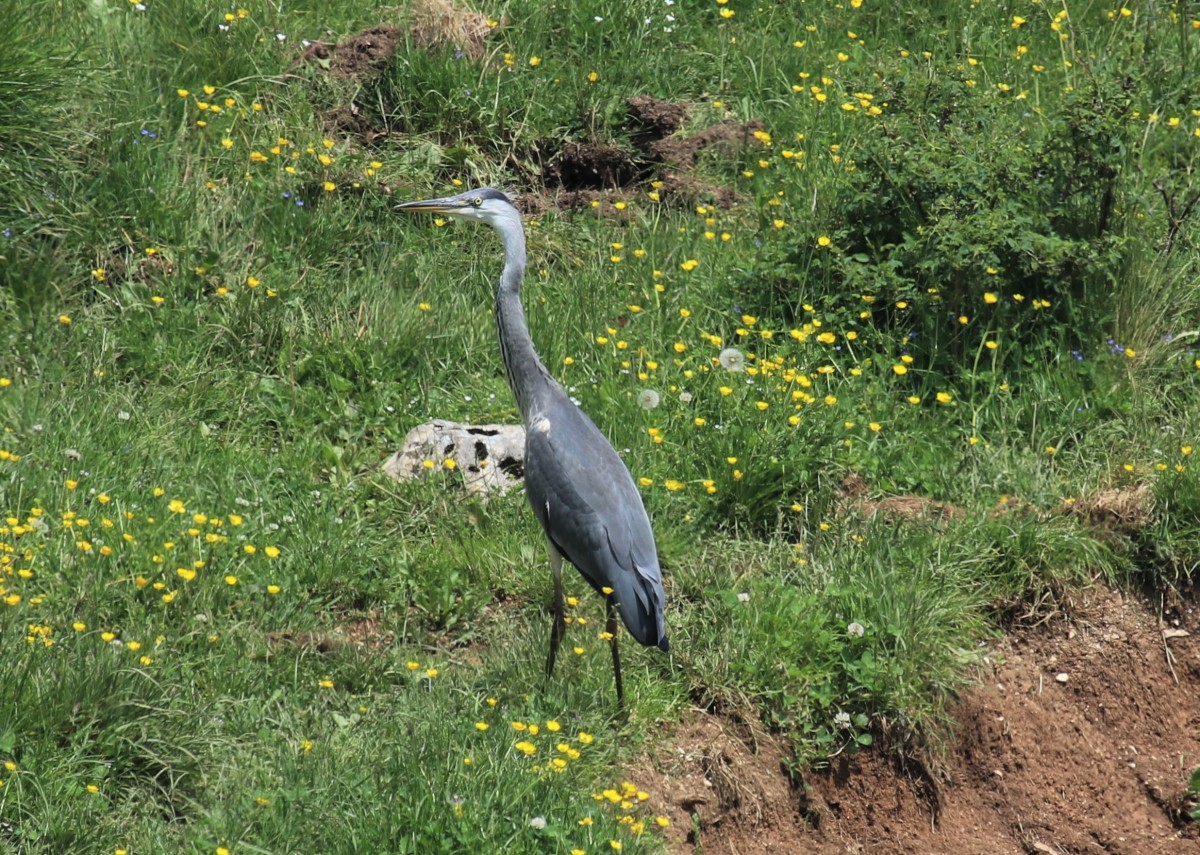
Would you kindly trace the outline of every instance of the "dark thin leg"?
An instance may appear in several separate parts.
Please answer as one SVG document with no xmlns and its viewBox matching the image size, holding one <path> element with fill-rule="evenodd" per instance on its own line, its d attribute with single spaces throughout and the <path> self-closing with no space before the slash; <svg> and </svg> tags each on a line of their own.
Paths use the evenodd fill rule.
<svg viewBox="0 0 1200 855">
<path fill-rule="evenodd" d="M 554 545 L 549 544 L 549 553 L 553 583 L 552 624 L 549 652 L 546 669 L 547 677 L 552 675 L 558 648 L 565 633 L 566 626 L 562 578 L 561 580 L 563 558 Z"/>
<path fill-rule="evenodd" d="M 623 684 L 618 649 L 618 628 L 617 611 L 611 600 L 607 605 L 607 622 L 606 631 L 611 636 L 610 643 L 612 652 L 618 707 L 623 711 L 625 707 L 624 700 Z"/>
</svg>

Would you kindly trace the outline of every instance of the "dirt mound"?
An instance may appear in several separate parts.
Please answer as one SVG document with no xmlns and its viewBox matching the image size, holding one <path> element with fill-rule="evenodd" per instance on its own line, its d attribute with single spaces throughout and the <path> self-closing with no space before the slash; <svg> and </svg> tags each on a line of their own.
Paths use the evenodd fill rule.
<svg viewBox="0 0 1200 855">
<path fill-rule="evenodd" d="M 715 149 L 731 156 L 739 150 L 752 146 L 761 146 L 753 132 L 762 130 L 764 125 L 760 121 L 740 122 L 730 120 L 711 126 L 695 134 L 681 138 L 674 136 L 654 142 L 647 149 L 651 160 L 679 169 L 688 169 L 695 165 L 698 153 L 703 150 Z"/>
<path fill-rule="evenodd" d="M 401 37 L 398 28 L 390 25 L 380 25 L 361 32 L 333 46 L 315 43 L 310 49 L 318 59 L 326 59 L 330 73 L 345 77 L 354 77 L 376 72 L 385 67 L 396 52 Z"/>
<path fill-rule="evenodd" d="M 647 141 L 660 140 L 675 133 L 679 130 L 687 116 L 687 109 L 685 105 L 665 101 L 648 96 L 631 96 L 628 101 L 630 124 L 644 146 Z"/>
<path fill-rule="evenodd" d="M 708 203 L 727 209 L 738 201 L 734 189 L 706 181 L 695 174 L 699 153 L 710 149 L 732 157 L 741 149 L 762 145 L 753 134 L 763 128 L 760 122 L 725 121 L 684 137 L 680 131 L 688 115 L 688 106 L 642 95 L 628 98 L 624 127 L 630 136 L 631 149 L 608 143 L 591 142 L 559 144 L 544 139 L 537 149 L 556 152 L 541 170 L 541 183 L 555 194 L 553 203 L 562 208 L 590 207 L 594 201 L 623 202 L 653 188 L 664 206 L 682 208 Z M 614 211 L 604 207 L 601 212 L 611 216 Z"/>
<path fill-rule="evenodd" d="M 1002 855 L 1024 853 L 1121 853 L 1129 855 L 1200 852 L 1200 828 L 1187 818 L 1183 796 L 1191 770 L 1200 764 L 1200 651 L 1196 603 L 1189 603 L 1177 625 L 1160 625 L 1143 602 L 1098 589 L 1083 596 L 1068 620 L 1045 624 L 997 643 L 979 685 L 960 702 L 956 747 L 946 762 L 944 779 L 936 782 L 872 753 L 837 757 L 826 771 L 808 772 L 795 782 L 786 772 L 786 745 L 744 723 L 697 712 L 636 775 L 661 802 L 655 807 L 673 820 L 668 835 L 673 852 L 757 853 Z"/>
<path fill-rule="evenodd" d="M 615 189 L 635 181 L 642 172 L 631 154 L 616 146 L 597 143 L 567 143 L 558 154 L 542 172 L 546 185 L 561 187 L 573 191 L 588 189 Z"/>
</svg>

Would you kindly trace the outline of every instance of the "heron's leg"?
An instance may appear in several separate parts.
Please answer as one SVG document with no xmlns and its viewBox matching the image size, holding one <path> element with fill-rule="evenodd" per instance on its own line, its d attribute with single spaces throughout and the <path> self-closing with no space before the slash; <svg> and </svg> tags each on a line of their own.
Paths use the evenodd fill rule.
<svg viewBox="0 0 1200 855">
<path fill-rule="evenodd" d="M 546 669 L 547 677 L 551 675 L 554 667 L 557 651 L 566 629 L 562 574 L 563 557 L 552 543 L 548 543 L 549 554 L 553 583 L 552 626 L 550 640 L 550 646 Z"/>
<path fill-rule="evenodd" d="M 625 705 L 624 700 L 623 684 L 618 649 L 618 624 L 616 607 L 610 600 L 607 605 L 607 620 L 606 631 L 609 635 L 613 661 L 618 707 L 623 710 Z"/>
</svg>

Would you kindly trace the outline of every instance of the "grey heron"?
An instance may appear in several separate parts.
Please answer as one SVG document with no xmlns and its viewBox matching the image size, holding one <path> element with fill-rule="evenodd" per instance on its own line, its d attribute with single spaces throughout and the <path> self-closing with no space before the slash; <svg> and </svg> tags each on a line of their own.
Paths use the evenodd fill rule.
<svg viewBox="0 0 1200 855">
<path fill-rule="evenodd" d="M 562 577 L 563 558 L 572 564 L 594 590 L 606 599 L 607 631 L 611 647 L 618 704 L 625 707 L 617 638 L 617 613 L 632 636 L 643 645 L 669 650 L 664 617 L 665 595 L 651 523 L 629 471 L 605 436 L 551 375 L 535 351 L 519 297 L 527 261 L 525 235 L 520 214 L 504 193 L 485 187 L 452 196 L 400 204 L 397 211 L 428 212 L 487 223 L 498 233 L 504 248 L 504 266 L 494 291 L 494 312 L 505 371 L 526 430 L 525 483 L 527 498 L 547 537 L 553 582 L 552 626 L 546 673 L 551 676 L 558 648 L 566 630 Z"/>
</svg>

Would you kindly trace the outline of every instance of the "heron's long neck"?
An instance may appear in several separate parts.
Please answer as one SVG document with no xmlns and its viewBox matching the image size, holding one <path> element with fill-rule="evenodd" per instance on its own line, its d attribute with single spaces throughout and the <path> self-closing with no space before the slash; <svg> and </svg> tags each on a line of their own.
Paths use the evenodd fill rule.
<svg viewBox="0 0 1200 855">
<path fill-rule="evenodd" d="M 556 385 L 535 351 L 520 299 L 520 288 L 526 265 L 525 247 L 523 233 L 515 236 L 509 235 L 505 242 L 505 265 L 500 279 L 496 286 L 494 308 L 502 356 L 508 380 L 523 419 L 527 421 L 541 392 Z"/>
</svg>

